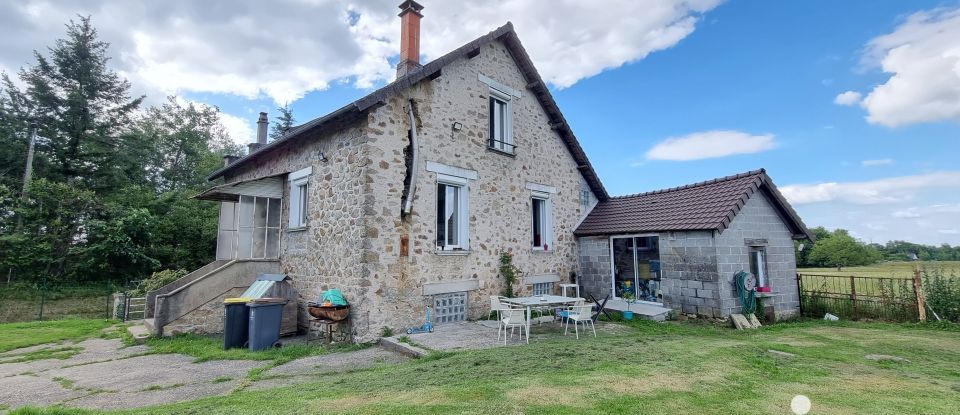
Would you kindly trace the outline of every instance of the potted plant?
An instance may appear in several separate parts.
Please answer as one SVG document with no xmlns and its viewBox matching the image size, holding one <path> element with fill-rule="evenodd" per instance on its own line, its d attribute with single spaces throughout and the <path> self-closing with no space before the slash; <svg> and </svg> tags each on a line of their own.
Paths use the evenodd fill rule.
<svg viewBox="0 0 960 415">
<path fill-rule="evenodd" d="M 621 296 L 623 300 L 627 303 L 627 310 L 623 312 L 624 319 L 629 320 L 633 320 L 633 313 L 630 309 L 630 305 L 637 301 L 635 294 L 631 291 L 624 291 Z"/>
</svg>

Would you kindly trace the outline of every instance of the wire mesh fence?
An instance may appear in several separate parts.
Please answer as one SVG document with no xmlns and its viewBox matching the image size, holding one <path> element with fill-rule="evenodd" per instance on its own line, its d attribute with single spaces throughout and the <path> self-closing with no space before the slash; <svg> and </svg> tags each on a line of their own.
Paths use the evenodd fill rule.
<svg viewBox="0 0 960 415">
<path fill-rule="evenodd" d="M 920 318 L 918 306 L 917 285 L 918 281 L 914 278 L 896 278 L 861 276 L 848 276 L 809 274 L 802 273 L 797 275 L 800 292 L 802 314 L 814 317 L 823 317 L 826 312 L 842 318 L 860 320 L 916 321 Z"/>
<path fill-rule="evenodd" d="M 42 281 L 33 283 L 18 282 L 11 284 L 0 284 L 0 323 L 73 318 L 110 318 L 114 316 L 115 308 L 113 293 L 124 291 L 124 283 L 104 282 L 77 284 L 57 283 Z"/>
</svg>

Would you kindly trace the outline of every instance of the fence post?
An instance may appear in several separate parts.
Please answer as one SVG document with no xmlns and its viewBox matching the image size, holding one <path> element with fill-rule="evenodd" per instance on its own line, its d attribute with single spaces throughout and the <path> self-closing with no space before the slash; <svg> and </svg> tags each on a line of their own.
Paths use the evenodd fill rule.
<svg viewBox="0 0 960 415">
<path fill-rule="evenodd" d="M 46 276 L 44 275 L 41 285 L 40 289 L 41 295 L 41 300 L 40 304 L 38 320 L 41 321 L 43 320 L 43 314 L 45 302 L 46 285 Z"/>
<path fill-rule="evenodd" d="M 804 315 L 803 306 L 803 301 L 804 295 L 803 297 L 802 287 L 801 274 L 798 272 L 796 276 L 797 281 L 796 281 L 798 293 L 798 301 L 799 315 L 802 316 Z"/>
<path fill-rule="evenodd" d="M 923 295 L 921 275 L 921 271 L 917 268 L 914 272 L 913 283 L 917 303 L 918 313 L 918 317 L 920 322 L 926 322 L 925 301 L 925 296 Z"/>
<path fill-rule="evenodd" d="M 858 309 L 857 296 L 856 291 L 855 276 L 851 275 L 850 277 L 850 292 L 851 290 L 850 296 L 852 304 L 853 310 L 853 314 L 854 318 L 858 318 Z"/>
</svg>

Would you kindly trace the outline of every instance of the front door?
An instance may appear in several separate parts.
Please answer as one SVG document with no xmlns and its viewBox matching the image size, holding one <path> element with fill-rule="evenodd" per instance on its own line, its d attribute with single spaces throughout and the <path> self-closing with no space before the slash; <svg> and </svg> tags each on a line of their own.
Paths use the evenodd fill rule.
<svg viewBox="0 0 960 415">
<path fill-rule="evenodd" d="M 611 237 L 612 279 L 612 292 L 616 298 L 624 298 L 624 294 L 628 293 L 635 299 L 639 301 L 658 303 L 662 302 L 660 290 L 661 275 L 658 237 L 654 235 L 640 235 L 638 236 L 621 236 Z"/>
</svg>

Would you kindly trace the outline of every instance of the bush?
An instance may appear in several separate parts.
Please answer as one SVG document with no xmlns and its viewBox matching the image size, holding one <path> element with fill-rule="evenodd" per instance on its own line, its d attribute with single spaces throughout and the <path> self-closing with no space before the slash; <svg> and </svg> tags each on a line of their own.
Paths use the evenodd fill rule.
<svg viewBox="0 0 960 415">
<path fill-rule="evenodd" d="M 173 282 L 187 274 L 187 271 L 182 269 L 172 270 L 168 269 L 152 273 L 149 278 L 142 280 L 134 290 L 128 294 L 132 297 L 138 297 L 146 295 L 149 292 L 160 288 L 168 284 Z"/>
<path fill-rule="evenodd" d="M 960 278 L 955 273 L 948 276 L 940 269 L 933 270 L 924 270 L 924 289 L 928 307 L 938 314 L 941 319 L 948 320 L 956 323 L 960 323 Z"/>
</svg>

